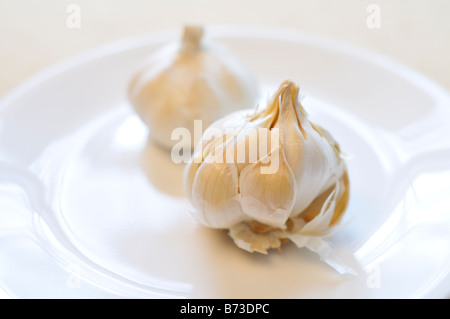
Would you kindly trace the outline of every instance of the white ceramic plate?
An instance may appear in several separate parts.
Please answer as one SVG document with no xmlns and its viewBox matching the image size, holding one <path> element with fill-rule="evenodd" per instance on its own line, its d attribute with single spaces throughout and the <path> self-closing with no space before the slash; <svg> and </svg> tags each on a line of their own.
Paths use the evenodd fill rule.
<svg viewBox="0 0 450 319">
<path fill-rule="evenodd" d="M 119 42 L 83 55 L 52 68 L 33 78 L 3 100 L 0 107 L 0 285 L 9 296 L 21 298 L 107 298 L 123 297 L 164 298 L 190 297 L 211 298 L 402 298 L 447 297 L 449 292 L 450 230 L 450 97 L 444 90 L 417 73 L 375 54 L 285 30 L 232 27 L 212 27 L 207 29 L 207 36 L 225 45 L 253 71 L 267 94 L 285 79 L 292 79 L 300 85 L 304 106 L 315 121 L 328 128 L 350 156 L 351 198 L 346 226 L 330 239 L 340 257 L 357 271 L 357 276 L 341 276 L 311 253 L 288 244 L 281 253 L 275 250 L 266 256 L 248 253 L 237 248 L 223 231 L 208 229 L 197 224 L 188 212 L 181 184 L 183 164 L 174 164 L 167 153 L 148 142 L 146 129 L 130 108 L 126 96 L 126 87 L 131 76 L 152 52 L 169 42 L 178 40 L 179 30 Z"/>
</svg>

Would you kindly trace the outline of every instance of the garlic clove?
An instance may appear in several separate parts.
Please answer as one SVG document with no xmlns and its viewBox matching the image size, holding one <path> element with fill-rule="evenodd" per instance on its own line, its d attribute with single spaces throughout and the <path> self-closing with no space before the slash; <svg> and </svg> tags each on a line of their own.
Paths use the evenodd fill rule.
<svg viewBox="0 0 450 319">
<path fill-rule="evenodd" d="M 320 229 L 320 231 L 334 226 L 340 222 L 347 207 L 349 198 L 349 181 L 348 174 L 346 171 L 340 178 L 337 183 L 315 198 L 313 202 L 302 212 L 301 217 L 304 220 L 309 224 L 311 222 L 320 214 L 327 200 L 332 195 L 333 191 L 335 194 L 334 205 L 334 209 L 331 215 L 328 219 L 326 223 Z M 309 225 L 305 230 L 312 227 L 312 223 L 310 227 Z"/>
<path fill-rule="evenodd" d="M 283 142 L 285 146 L 285 154 L 287 161 L 292 169 L 297 185 L 298 190 L 293 210 L 292 216 L 302 213 L 311 203 L 316 197 L 328 189 L 335 182 L 332 178 L 333 172 L 340 175 L 342 167 L 339 167 L 338 158 L 334 149 L 330 142 L 323 134 L 328 134 L 321 130 L 309 121 L 308 116 L 298 99 L 299 89 L 296 85 L 289 81 L 283 83 L 279 92 L 280 100 L 280 113 L 275 127 L 279 127 L 282 131 Z"/>
<path fill-rule="evenodd" d="M 275 227 L 283 227 L 291 212 L 295 199 L 295 180 L 292 171 L 286 161 L 281 146 L 271 151 L 268 156 L 271 156 L 270 161 L 276 160 L 278 165 L 276 172 L 271 174 L 262 174 L 262 168 L 268 165 L 262 163 L 267 159 L 265 157 L 255 163 L 249 165 L 242 170 L 239 179 L 240 201 L 245 214 L 262 223 Z"/>
<path fill-rule="evenodd" d="M 198 168 L 193 182 L 192 201 L 197 210 L 198 218 L 204 224 L 213 228 L 228 228 L 246 218 L 242 211 L 238 198 L 238 175 L 236 166 L 232 163 L 217 163 L 214 159 L 208 158 L 216 155 L 210 154 Z"/>
<path fill-rule="evenodd" d="M 320 211 L 309 221 L 302 216 L 305 221 L 307 221 L 299 233 L 303 234 L 316 235 L 322 235 L 321 232 L 328 229 L 335 210 L 339 189 L 339 183 L 336 183 L 335 187 L 333 187 L 329 193 L 324 196 L 325 200 L 321 203 Z"/>
</svg>

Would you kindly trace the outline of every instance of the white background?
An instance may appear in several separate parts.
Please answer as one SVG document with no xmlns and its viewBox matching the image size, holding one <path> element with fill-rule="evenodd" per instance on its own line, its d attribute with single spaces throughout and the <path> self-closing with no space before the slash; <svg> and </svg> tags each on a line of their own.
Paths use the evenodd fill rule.
<svg viewBox="0 0 450 319">
<path fill-rule="evenodd" d="M 161 30 L 179 28 L 188 22 L 206 25 L 251 25 L 287 28 L 363 47 L 384 54 L 421 72 L 450 90 L 450 0 L 339 0 L 224 0 L 93 0 L 0 0 L 0 98 L 35 73 L 50 65 L 88 49 L 117 40 L 132 36 L 141 35 Z M 80 28 L 68 28 L 66 24 L 69 14 L 66 9 L 73 3 L 80 7 Z M 366 10 L 371 3 L 380 7 L 380 28 L 369 28 L 366 23 L 370 13 Z"/>
</svg>

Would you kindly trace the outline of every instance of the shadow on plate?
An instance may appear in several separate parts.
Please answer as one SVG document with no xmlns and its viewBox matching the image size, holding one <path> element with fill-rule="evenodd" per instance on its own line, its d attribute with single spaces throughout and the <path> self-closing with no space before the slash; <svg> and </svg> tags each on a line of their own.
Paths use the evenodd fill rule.
<svg viewBox="0 0 450 319">
<path fill-rule="evenodd" d="M 164 148 L 154 142 L 149 137 L 145 146 L 142 150 L 140 156 L 140 166 L 151 184 L 160 191 L 165 193 L 168 195 L 176 197 L 184 197 L 185 195 L 183 187 L 183 175 L 185 164 L 183 163 L 178 164 L 173 161 L 171 157 L 170 150 Z"/>
</svg>

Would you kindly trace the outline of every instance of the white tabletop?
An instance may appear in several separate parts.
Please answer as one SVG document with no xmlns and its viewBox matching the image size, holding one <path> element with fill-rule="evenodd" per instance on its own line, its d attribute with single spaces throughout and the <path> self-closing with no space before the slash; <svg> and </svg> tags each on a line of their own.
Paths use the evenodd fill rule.
<svg viewBox="0 0 450 319">
<path fill-rule="evenodd" d="M 165 1 L 147 0 L 46 0 L 42 1 L 20 0 L 0 0 L 0 98 L 29 77 L 50 65 L 88 49 L 120 39 L 166 29 L 178 28 L 187 23 L 210 25 L 250 25 L 286 28 L 359 46 L 378 52 L 403 63 L 421 72 L 450 90 L 450 15 L 450 2 L 445 0 L 424 1 L 420 0 L 346 0 L 342 1 L 322 0 L 309 1 L 305 0 L 170 0 Z"/>
</svg>

